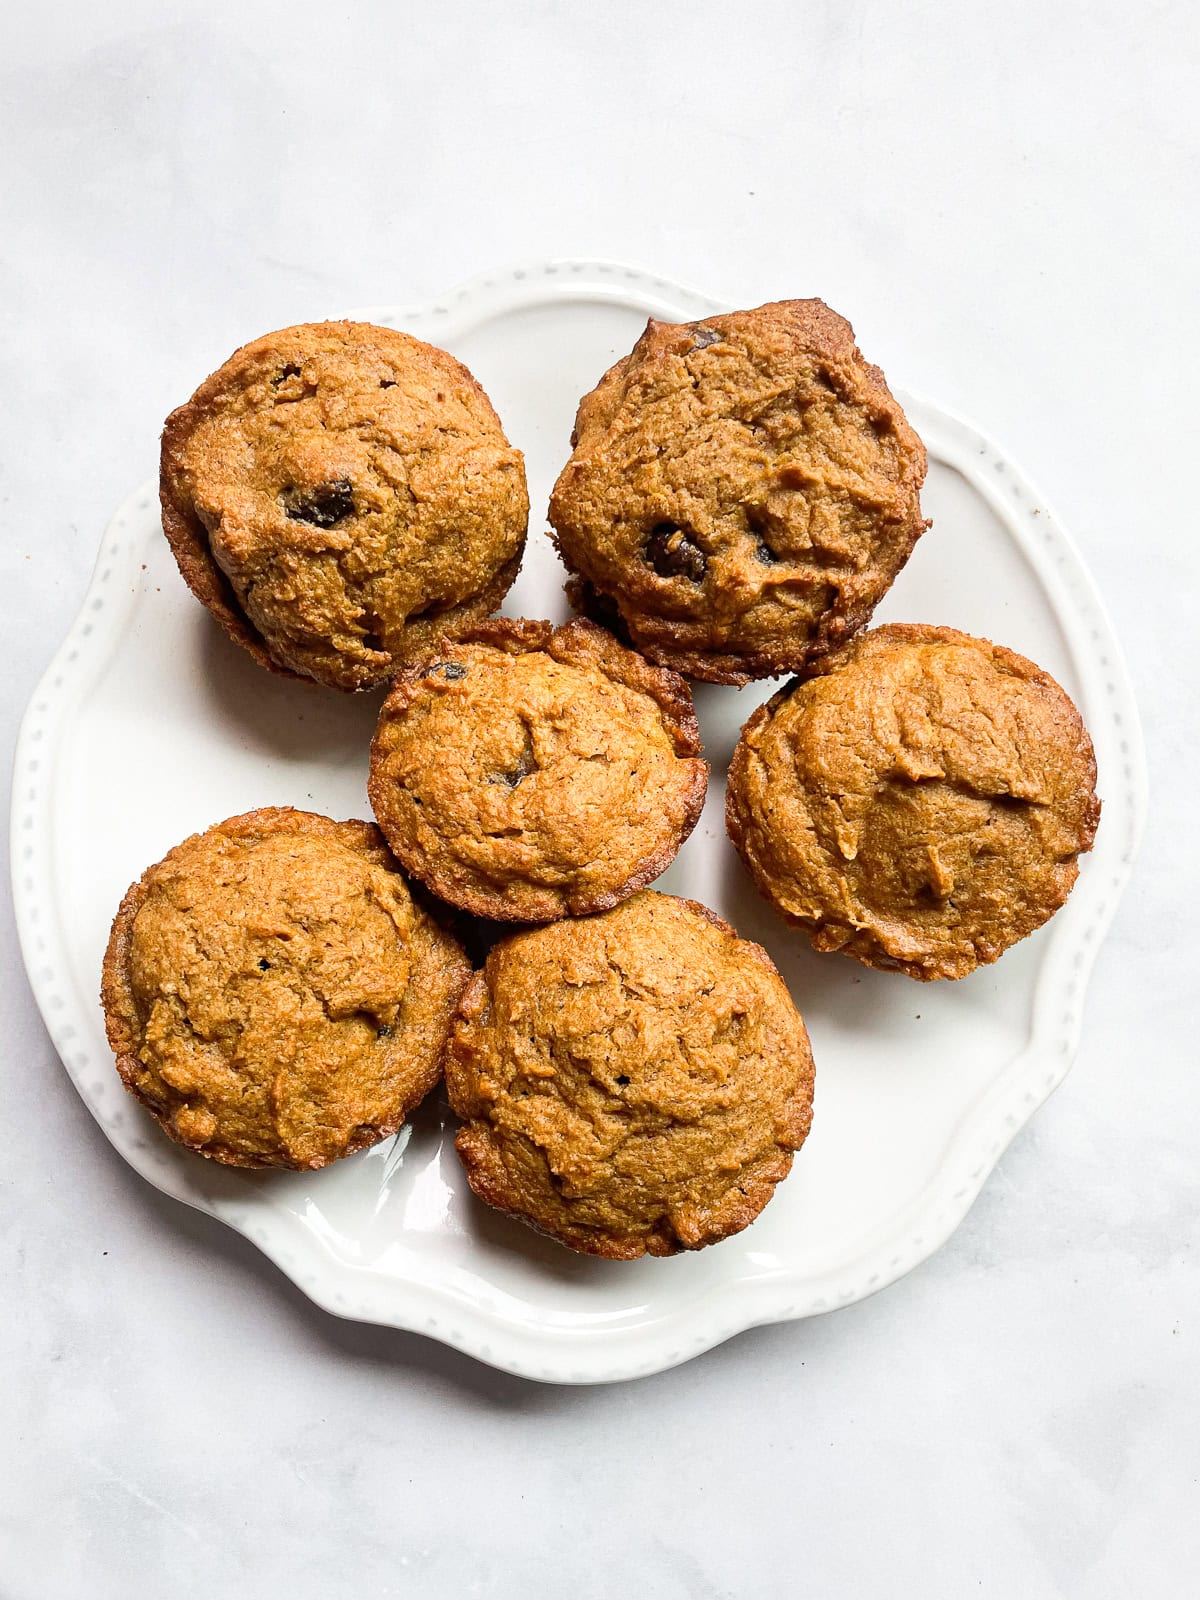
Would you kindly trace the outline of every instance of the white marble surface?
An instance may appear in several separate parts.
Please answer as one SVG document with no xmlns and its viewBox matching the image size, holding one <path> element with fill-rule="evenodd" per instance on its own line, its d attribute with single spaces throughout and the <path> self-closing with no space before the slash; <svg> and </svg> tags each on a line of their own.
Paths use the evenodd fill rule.
<svg viewBox="0 0 1200 1600">
<path fill-rule="evenodd" d="M 0 547 L 5 605 L 0 703 L 9 742 L 26 697 L 80 598 L 104 518 L 152 465 L 160 418 L 236 342 L 265 328 L 359 304 L 420 298 L 493 263 L 552 253 L 623 256 L 741 301 L 817 292 L 852 316 L 864 347 L 897 382 L 959 409 L 1001 438 L 1076 531 L 1127 643 L 1150 742 L 1154 809 L 1138 872 L 1098 963 L 1076 1072 L 1011 1150 L 952 1243 L 900 1286 L 835 1317 L 751 1333 L 675 1372 L 624 1387 L 560 1392 L 505 1378 L 417 1338 L 338 1323 L 314 1309 L 240 1239 L 150 1191 L 109 1150 L 60 1070 L 25 988 L 6 904 L 1 929 L 5 1048 L 0 1080 L 0 1590 L 4 1600 L 352 1595 L 654 1597 L 1177 1597 L 1194 1591 L 1200 1556 L 1197 1328 L 1200 1300 L 1195 940 L 1181 906 L 1196 886 L 1195 608 L 1200 599 L 1194 520 L 1197 207 L 1196 21 L 1190 4 L 1004 3 L 658 4 L 222 5 L 110 2 L 6 9 L 0 39 Z"/>
</svg>

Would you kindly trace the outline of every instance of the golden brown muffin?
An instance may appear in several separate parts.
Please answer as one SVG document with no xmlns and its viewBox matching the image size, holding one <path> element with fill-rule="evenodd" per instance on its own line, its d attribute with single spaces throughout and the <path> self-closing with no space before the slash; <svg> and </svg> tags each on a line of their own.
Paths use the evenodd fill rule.
<svg viewBox="0 0 1200 1600">
<path fill-rule="evenodd" d="M 416 906 L 376 827 L 282 808 L 267 808 L 230 819 L 181 843 L 130 888 L 115 919 L 104 963 L 102 994 L 109 1038 L 124 1085 L 151 1110 L 171 1139 L 221 1163 L 250 1167 L 318 1168 L 392 1133 L 436 1083 L 450 1019 L 471 971 L 459 945 Z"/>
<path fill-rule="evenodd" d="M 1078 855 L 1091 848 L 1099 817 L 1093 747 L 1074 704 L 1051 676 L 1012 651 L 944 627 L 888 625 L 868 632 L 779 692 L 749 719 L 733 756 L 727 790 L 727 830 L 764 896 L 782 914 L 808 931 L 816 950 L 845 952 L 865 964 L 922 979 L 961 978 L 1036 929 L 1063 904 L 1078 875 Z"/>
<path fill-rule="evenodd" d="M 767 953 L 696 902 L 644 891 L 608 913 L 517 934 L 496 946 L 464 996 L 445 1056 L 446 1085 L 453 1108 L 463 1122 L 456 1143 L 473 1190 L 481 1199 L 584 1253 L 622 1259 L 701 1248 L 744 1229 L 766 1205 L 810 1129 L 814 1070 L 806 1030 Z"/>
<path fill-rule="evenodd" d="M 681 677 L 650 664 L 586 621 L 555 629 L 549 622 L 499 619 L 399 675 L 382 709 L 373 745 L 368 790 L 375 815 L 397 859 L 438 896 L 476 915 L 506 921 L 540 922 L 607 909 L 657 877 L 672 861 L 703 810 L 707 777 L 691 695 Z"/>
<path fill-rule="evenodd" d="M 395 330 L 362 323 L 326 322 L 283 329 L 242 347 L 167 419 L 162 442 L 160 489 L 164 530 L 189 588 L 261 665 L 350 691 L 371 687 L 423 653 L 442 635 L 453 636 L 495 610 L 519 569 L 527 525 L 528 500 L 521 454 L 509 446 L 491 404 L 468 370 L 447 353 Z"/>
<path fill-rule="evenodd" d="M 579 405 L 572 442 L 575 451 L 554 487 L 549 512 L 562 558 L 576 576 L 567 587 L 573 605 L 626 636 L 650 658 L 695 678 L 732 685 L 796 669 L 847 639 L 867 621 L 925 529 L 918 496 L 926 471 L 926 454 L 877 368 L 863 361 L 848 322 L 817 300 L 792 300 L 676 326 L 652 321 L 630 355 L 615 364 Z"/>
</svg>

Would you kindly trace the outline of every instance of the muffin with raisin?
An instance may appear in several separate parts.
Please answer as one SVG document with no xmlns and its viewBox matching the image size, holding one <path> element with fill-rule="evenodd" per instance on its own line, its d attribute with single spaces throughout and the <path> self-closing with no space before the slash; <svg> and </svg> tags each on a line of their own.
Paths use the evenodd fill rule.
<svg viewBox="0 0 1200 1600">
<path fill-rule="evenodd" d="M 798 669 L 848 638 L 868 620 L 926 527 L 918 499 L 926 468 L 926 452 L 877 369 L 860 355 L 850 324 L 818 300 L 791 300 L 675 326 L 652 320 L 631 353 L 612 367 L 578 406 L 571 457 L 554 487 L 549 513 L 561 556 L 574 575 L 567 591 L 576 607 L 624 634 L 651 659 L 692 677 L 730 685 Z"/>
<path fill-rule="evenodd" d="M 436 657 L 400 672 L 381 711 L 372 751 L 368 790 L 376 818 L 400 862 L 441 898 L 480 917 L 506 921 L 546 921 L 608 909 L 665 871 L 690 833 L 703 807 L 708 776 L 691 695 L 682 678 L 625 648 L 603 630 L 580 618 L 558 629 L 546 621 L 494 619 L 457 642 L 440 645 Z"/>
<path fill-rule="evenodd" d="M 160 492 L 164 530 L 186 583 L 234 639 L 264 666 L 345 690 L 366 689 L 495 610 L 518 573 L 529 509 L 522 456 L 509 445 L 487 396 L 465 367 L 446 352 L 393 329 L 349 321 L 294 326 L 259 338 L 236 352 L 166 423 L 162 441 Z"/>
</svg>

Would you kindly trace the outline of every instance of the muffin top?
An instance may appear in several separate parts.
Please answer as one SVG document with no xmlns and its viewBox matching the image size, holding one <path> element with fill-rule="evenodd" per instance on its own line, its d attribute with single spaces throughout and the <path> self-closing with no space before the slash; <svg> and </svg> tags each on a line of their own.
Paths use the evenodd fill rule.
<svg viewBox="0 0 1200 1600">
<path fill-rule="evenodd" d="M 682 679 L 624 648 L 601 629 L 581 620 L 556 629 L 549 622 L 499 619 L 399 675 L 381 712 L 373 745 L 368 788 L 373 810 L 395 855 L 439 896 L 474 914 L 507 921 L 545 921 L 609 908 L 666 870 L 703 808 L 707 778 L 690 691 Z"/>
<path fill-rule="evenodd" d="M 496 607 L 519 567 L 529 508 L 522 456 L 508 444 L 487 396 L 465 367 L 447 353 L 393 329 L 352 322 L 326 322 L 283 329 L 245 345 L 168 418 L 163 435 L 160 483 L 164 528 L 187 584 L 259 663 L 348 690 L 370 687 L 428 648 L 438 637 L 480 620 Z"/>
<path fill-rule="evenodd" d="M 376 827 L 270 807 L 230 819 L 176 846 L 128 891 L 114 923 L 104 964 L 103 995 L 108 1034 L 123 1080 L 176 1142 L 230 1165 L 316 1168 L 390 1134 L 438 1080 L 448 1023 L 471 970 L 457 943 L 415 905 Z"/>
<path fill-rule="evenodd" d="M 919 979 L 961 978 L 1043 924 L 1065 900 L 1078 874 L 1078 855 L 1091 848 L 1099 816 L 1092 744 L 1072 701 L 1050 675 L 1010 650 L 944 627 L 889 625 L 862 635 L 760 707 L 747 723 L 732 760 L 727 793 L 727 829 L 765 897 L 782 913 L 808 929 L 817 950 L 841 950 L 870 966 L 899 970 Z"/>
<path fill-rule="evenodd" d="M 472 1187 L 482 1199 L 584 1253 L 625 1259 L 699 1248 L 745 1228 L 765 1206 L 809 1131 L 814 1068 L 804 1025 L 767 954 L 697 903 L 645 890 L 608 913 L 515 934 L 495 947 L 465 993 L 446 1054 L 446 1083 L 452 1106 L 464 1123 L 456 1142 Z"/>
<path fill-rule="evenodd" d="M 574 604 L 603 622 L 614 608 L 627 635 L 646 655 L 691 676 L 727 684 L 794 670 L 846 639 L 868 619 L 925 528 L 918 500 L 926 454 L 877 368 L 863 361 L 849 324 L 818 300 L 792 300 L 681 325 L 651 321 L 639 342 L 579 404 L 572 453 L 553 491 L 549 512 L 562 558 L 578 577 L 569 590 Z"/>
</svg>

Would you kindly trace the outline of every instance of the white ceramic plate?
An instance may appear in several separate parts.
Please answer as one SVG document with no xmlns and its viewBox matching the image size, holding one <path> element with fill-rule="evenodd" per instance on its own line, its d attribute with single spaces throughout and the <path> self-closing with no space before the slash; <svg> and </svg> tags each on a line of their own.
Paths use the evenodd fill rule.
<svg viewBox="0 0 1200 1600">
<path fill-rule="evenodd" d="M 514 1373 L 566 1383 L 628 1378 L 671 1366 L 753 1324 L 811 1315 L 859 1299 L 909 1271 L 950 1235 L 1012 1136 L 1067 1073 L 1076 1045 L 1087 977 L 1131 864 L 1144 810 L 1144 768 L 1137 717 L 1118 646 L 1078 554 L 1041 499 L 993 443 L 928 402 L 901 397 L 931 456 L 923 505 L 934 520 L 877 618 L 949 624 L 1008 644 L 1051 670 L 1078 702 L 1095 740 L 1104 810 L 1097 841 L 1068 905 L 1044 930 L 965 982 L 922 985 L 811 951 L 760 902 L 723 832 L 723 771 L 741 724 L 772 687 L 696 690 L 713 780 L 703 821 L 658 887 L 704 900 L 773 954 L 809 1025 L 818 1066 L 815 1129 L 773 1202 L 744 1234 L 692 1256 L 618 1264 L 576 1256 L 480 1206 L 469 1194 L 458 1165 L 448 1111 L 434 1096 L 399 1137 L 317 1174 L 248 1174 L 212 1165 L 171 1145 L 118 1084 L 96 994 L 109 921 L 127 884 L 185 835 L 253 806 L 287 803 L 338 817 L 366 817 L 366 752 L 380 696 L 353 698 L 269 677 L 228 641 L 186 591 L 161 534 L 153 484 L 134 493 L 111 521 L 83 608 L 29 705 L 17 750 L 12 843 L 16 913 L 33 990 L 69 1074 L 113 1145 L 150 1183 L 242 1231 L 319 1304 L 338 1314 L 426 1333 Z M 678 321 L 723 309 L 699 294 L 614 264 L 559 261 L 483 277 L 419 311 L 372 308 L 357 315 L 408 329 L 459 354 L 491 394 L 511 439 L 526 452 L 533 511 L 526 564 L 505 608 L 509 613 L 563 618 L 562 573 L 542 526 L 550 484 L 565 459 L 576 400 L 638 335 L 648 313 Z"/>
</svg>

